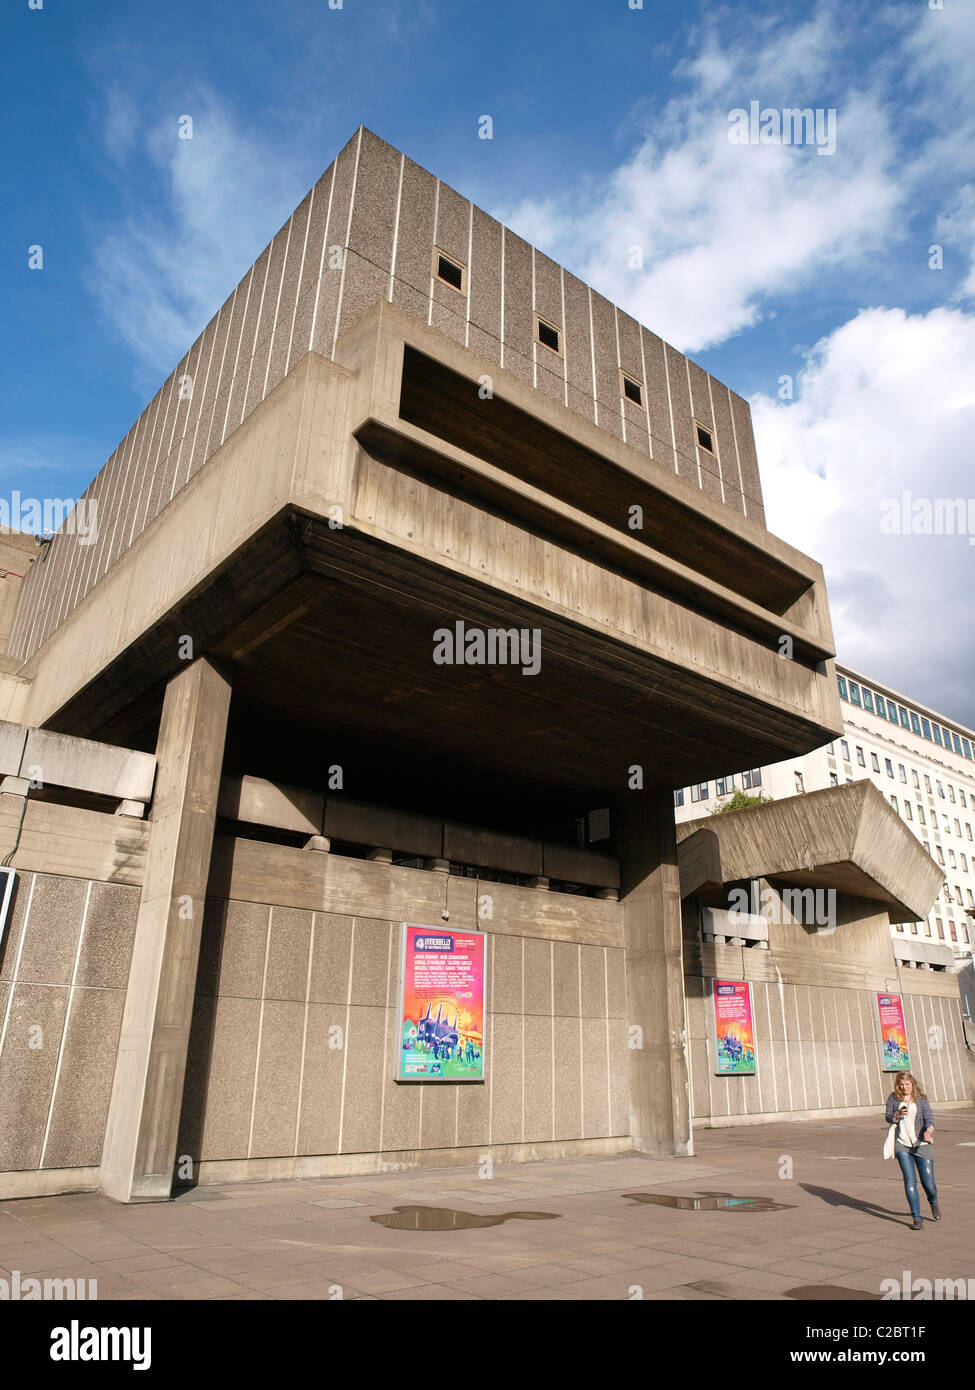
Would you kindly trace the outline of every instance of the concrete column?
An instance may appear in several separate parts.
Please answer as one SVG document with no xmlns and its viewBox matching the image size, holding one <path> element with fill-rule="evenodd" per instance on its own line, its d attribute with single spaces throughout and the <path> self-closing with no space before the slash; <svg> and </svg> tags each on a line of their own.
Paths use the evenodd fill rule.
<svg viewBox="0 0 975 1390">
<path fill-rule="evenodd" d="M 109 1196 L 124 1202 L 169 1199 L 172 1184 L 203 917 L 230 697 L 230 683 L 206 658 L 200 658 L 169 683 L 165 695 L 157 747 L 158 768 L 145 870 L 102 1159 L 101 1187 Z"/>
<path fill-rule="evenodd" d="M 621 907 L 624 933 L 627 1025 L 640 1027 L 643 1047 L 630 1047 L 630 1120 L 632 1143 L 637 1151 L 662 1157 L 691 1154 L 690 1096 L 685 1017 L 681 906 L 672 792 L 633 791 L 615 807 L 614 824 L 621 863 Z"/>
</svg>

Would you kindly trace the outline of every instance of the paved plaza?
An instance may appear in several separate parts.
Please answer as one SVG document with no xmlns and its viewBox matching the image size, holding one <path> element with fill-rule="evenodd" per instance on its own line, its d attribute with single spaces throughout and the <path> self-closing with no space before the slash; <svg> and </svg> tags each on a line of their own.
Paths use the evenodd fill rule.
<svg viewBox="0 0 975 1390">
<path fill-rule="evenodd" d="M 697 1131 L 694 1159 L 657 1160 L 632 1155 L 497 1165 L 488 1180 L 473 1166 L 354 1177 L 221 1185 L 187 1190 L 168 1203 L 122 1206 L 94 1193 L 0 1202 L 0 1263 L 5 1277 L 96 1279 L 98 1300 L 355 1299 L 410 1300 L 779 1300 L 878 1297 L 884 1279 L 975 1279 L 975 1109 L 937 1111 L 936 1173 L 944 1219 L 913 1232 L 898 1167 L 882 1160 L 883 1117 Z M 721 1209 L 660 1205 L 648 1196 L 716 1201 L 714 1193 L 756 1201 Z M 437 1208 L 447 1230 L 411 1229 L 432 1219 L 415 1208 Z M 392 1228 L 371 1218 L 393 1217 Z"/>
</svg>

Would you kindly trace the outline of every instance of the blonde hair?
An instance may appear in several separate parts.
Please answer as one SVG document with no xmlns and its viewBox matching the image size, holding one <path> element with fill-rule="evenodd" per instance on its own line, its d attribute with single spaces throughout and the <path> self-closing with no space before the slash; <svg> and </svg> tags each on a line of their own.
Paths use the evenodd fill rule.
<svg viewBox="0 0 975 1390">
<path fill-rule="evenodd" d="M 894 1094 L 900 1098 L 903 1098 L 902 1084 L 905 1080 L 910 1080 L 913 1084 L 913 1097 L 918 1098 L 926 1098 L 926 1093 L 917 1078 L 909 1071 L 900 1074 L 894 1084 Z"/>
</svg>

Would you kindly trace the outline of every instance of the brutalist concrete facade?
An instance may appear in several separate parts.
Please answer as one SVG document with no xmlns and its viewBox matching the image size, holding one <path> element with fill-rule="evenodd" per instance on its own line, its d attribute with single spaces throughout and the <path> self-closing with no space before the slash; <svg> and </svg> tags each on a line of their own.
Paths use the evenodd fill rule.
<svg viewBox="0 0 975 1390">
<path fill-rule="evenodd" d="M 92 1138 L 63 1182 L 97 1185 L 122 1201 L 160 1200 L 182 1179 L 364 1170 L 392 1163 L 469 1162 L 487 1147 L 501 1158 L 632 1149 L 652 1155 L 690 1152 L 692 1113 L 680 877 L 671 788 L 820 745 L 841 727 L 822 569 L 765 530 L 747 408 L 735 395 L 384 143 L 360 130 L 224 306 L 92 485 L 99 533 L 91 546 L 64 529 L 36 563 L 21 592 L 3 690 L 16 722 L 60 738 L 59 775 L 13 778 L 0 789 L 0 824 L 15 866 L 30 874 L 125 886 L 125 995 L 102 1039 L 114 1072 L 89 1107 L 103 1144 L 96 1166 Z M 393 1078 L 393 965 L 401 922 L 487 930 L 487 1080 L 474 1085 L 399 1086 Z M 153 762 L 151 806 L 77 773 L 96 743 Z M 436 661 L 437 633 L 474 630 L 529 639 L 539 661 Z M 17 1018 L 34 928 L 28 913 L 3 941 L 10 1018 Z M 27 1167 L 7 1173 L 7 1190 L 50 1190 L 59 1182 L 28 1122 L 18 1142 Z M 20 1033 L 7 1030 L 0 1065 L 23 1066 Z"/>
</svg>

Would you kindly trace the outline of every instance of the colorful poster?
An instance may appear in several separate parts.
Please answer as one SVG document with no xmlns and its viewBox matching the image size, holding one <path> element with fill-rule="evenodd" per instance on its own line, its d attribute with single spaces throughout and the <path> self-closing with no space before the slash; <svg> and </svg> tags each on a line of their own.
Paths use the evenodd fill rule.
<svg viewBox="0 0 975 1390">
<path fill-rule="evenodd" d="M 396 1079 L 400 1081 L 480 1081 L 484 1079 L 484 1025 L 485 933 L 403 923 L 400 968 L 400 1031 Z"/>
<path fill-rule="evenodd" d="M 716 1073 L 720 1075 L 741 1074 L 755 1074 L 756 1068 L 750 983 L 714 979 L 713 994 L 716 1050 Z"/>
<path fill-rule="evenodd" d="M 911 1061 L 907 1043 L 906 1028 L 901 997 L 897 995 L 877 993 L 877 1002 L 881 1048 L 885 1072 L 906 1071 L 911 1069 Z"/>
</svg>

